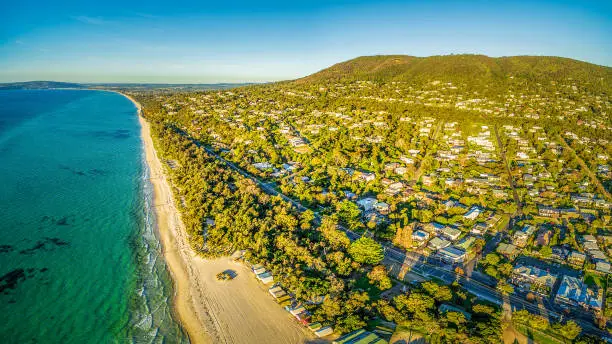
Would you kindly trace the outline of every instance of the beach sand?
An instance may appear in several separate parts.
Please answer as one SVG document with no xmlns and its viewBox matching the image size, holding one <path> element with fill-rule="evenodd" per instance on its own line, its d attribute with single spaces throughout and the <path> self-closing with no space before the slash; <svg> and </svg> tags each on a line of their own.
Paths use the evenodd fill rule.
<svg viewBox="0 0 612 344">
<path fill-rule="evenodd" d="M 276 303 L 269 294 L 266 287 L 257 282 L 250 270 L 242 264 L 232 262 L 228 257 L 210 260 L 197 256 L 189 245 L 178 211 L 175 206 L 169 182 L 166 177 L 153 145 L 149 125 L 140 114 L 140 105 L 133 99 L 128 97 L 138 107 L 146 158 L 150 171 L 150 176 L 154 189 L 154 199 L 157 225 L 165 259 L 167 263 L 175 285 L 174 306 L 181 323 L 192 343 L 303 343 L 314 339 L 311 334 Z M 237 275 L 232 281 L 217 281 L 215 277 L 217 273 L 229 269 L 235 271 Z"/>
</svg>

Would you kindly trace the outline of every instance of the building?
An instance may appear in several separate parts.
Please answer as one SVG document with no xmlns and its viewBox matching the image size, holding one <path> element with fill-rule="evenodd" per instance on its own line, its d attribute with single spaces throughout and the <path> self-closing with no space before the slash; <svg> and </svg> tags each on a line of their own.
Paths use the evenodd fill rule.
<svg viewBox="0 0 612 344">
<path fill-rule="evenodd" d="M 602 290 L 594 291 L 596 290 L 590 288 L 581 281 L 574 277 L 564 276 L 561 283 L 555 298 L 555 302 L 569 306 L 581 306 L 588 309 L 600 310 L 602 308 L 603 296 Z"/>
<path fill-rule="evenodd" d="M 586 255 L 577 251 L 573 251 L 569 254 L 568 258 L 568 262 L 571 264 L 579 266 L 583 266 L 586 258 Z"/>
<path fill-rule="evenodd" d="M 440 234 L 447 239 L 451 241 L 454 241 L 458 239 L 462 232 L 459 230 L 454 228 L 448 227 L 444 227 Z"/>
<path fill-rule="evenodd" d="M 440 238 L 438 237 L 434 237 L 434 238 L 430 240 L 427 247 L 433 250 L 439 250 L 443 248 L 447 247 L 451 245 L 451 242 Z"/>
<path fill-rule="evenodd" d="M 534 226 L 530 225 L 524 225 L 521 229 L 516 231 L 513 235 L 513 242 L 516 246 L 520 247 L 524 247 L 527 243 L 531 236 L 532 236 L 536 229 Z"/>
<path fill-rule="evenodd" d="M 482 211 L 479 207 L 473 206 L 472 206 L 464 216 L 464 218 L 471 220 L 475 220 L 480 214 Z"/>
<path fill-rule="evenodd" d="M 438 251 L 438 255 L 443 261 L 447 263 L 454 264 L 463 262 L 466 256 L 466 252 L 462 249 L 455 246 L 451 246 L 443 248 Z"/>
<path fill-rule="evenodd" d="M 513 259 L 516 255 L 518 253 L 517 248 L 515 245 L 506 243 L 500 243 L 496 249 L 496 253 L 497 252 L 506 257 L 509 259 Z"/>
<path fill-rule="evenodd" d="M 512 283 L 526 290 L 532 290 L 544 294 L 548 294 L 552 289 L 557 279 L 556 275 L 550 273 L 534 266 L 518 264 L 513 270 L 512 277 Z"/>
<path fill-rule="evenodd" d="M 376 198 L 368 197 L 369 198 L 364 198 L 355 202 L 366 212 L 370 211 L 374 208 L 374 204 L 378 203 L 377 202 Z"/>
<path fill-rule="evenodd" d="M 429 239 L 429 233 L 422 230 L 417 230 L 412 233 L 412 239 L 420 244 L 421 244 L 427 240 Z"/>
</svg>

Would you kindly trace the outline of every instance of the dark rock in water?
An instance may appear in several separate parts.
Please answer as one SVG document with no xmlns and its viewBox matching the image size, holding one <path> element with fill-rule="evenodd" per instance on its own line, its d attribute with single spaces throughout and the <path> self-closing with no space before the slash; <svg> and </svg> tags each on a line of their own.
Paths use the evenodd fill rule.
<svg viewBox="0 0 612 344">
<path fill-rule="evenodd" d="M 9 289 L 14 289 L 18 284 L 26 279 L 25 270 L 21 268 L 10 271 L 10 272 L 0 277 L 0 292 L 4 292 Z"/>
<path fill-rule="evenodd" d="M 33 247 L 19 251 L 20 254 L 33 254 L 39 250 L 49 251 L 56 247 L 63 246 L 67 246 L 70 244 L 58 238 L 51 238 L 47 237 L 42 240 L 39 240 Z"/>
<path fill-rule="evenodd" d="M 55 221 L 55 224 L 59 226 L 65 226 L 70 224 L 68 222 L 69 220 L 67 216 L 65 216 L 59 219 L 60 220 Z"/>
<path fill-rule="evenodd" d="M 90 171 L 89 169 L 89 174 L 93 176 L 103 176 L 107 174 L 107 171 L 99 169 L 91 169 Z"/>
<path fill-rule="evenodd" d="M 13 246 L 9 245 L 0 245 L 0 253 L 8 253 L 13 251 L 14 250 Z"/>
<path fill-rule="evenodd" d="M 46 268 L 43 268 L 38 271 L 42 272 L 46 272 L 50 269 Z"/>
</svg>

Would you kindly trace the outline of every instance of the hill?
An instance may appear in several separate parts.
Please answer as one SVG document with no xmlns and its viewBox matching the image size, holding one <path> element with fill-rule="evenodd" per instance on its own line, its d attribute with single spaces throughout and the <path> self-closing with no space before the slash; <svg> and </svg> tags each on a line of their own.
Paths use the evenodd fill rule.
<svg viewBox="0 0 612 344">
<path fill-rule="evenodd" d="M 609 90 L 612 79 L 612 68 L 566 58 L 539 56 L 518 56 L 494 58 L 482 55 L 448 55 L 442 56 L 420 57 L 401 55 L 380 55 L 376 56 L 365 56 L 339 63 L 306 77 L 293 81 L 298 84 L 307 83 L 324 83 L 338 81 L 364 80 L 385 82 L 394 81 L 400 81 L 418 84 L 439 80 L 445 82 L 462 83 L 479 85 L 488 84 L 500 84 L 515 79 L 541 83 L 549 83 L 553 81 L 572 79 L 602 90 Z"/>
<path fill-rule="evenodd" d="M 43 89 L 66 88 L 87 88 L 81 84 L 73 83 L 62 82 L 50 81 L 30 81 L 28 82 L 0 83 L 0 90 L 19 89 Z"/>
</svg>

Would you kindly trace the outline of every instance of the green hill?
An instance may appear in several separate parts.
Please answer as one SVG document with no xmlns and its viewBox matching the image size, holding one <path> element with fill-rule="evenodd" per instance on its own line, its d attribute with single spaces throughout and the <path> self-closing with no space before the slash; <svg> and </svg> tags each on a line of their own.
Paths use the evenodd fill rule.
<svg viewBox="0 0 612 344">
<path fill-rule="evenodd" d="M 420 57 L 401 55 L 380 55 L 378 56 L 365 56 L 339 63 L 306 77 L 296 80 L 295 83 L 324 83 L 338 81 L 366 80 L 386 82 L 393 81 L 402 81 L 418 84 L 438 80 L 444 82 L 462 83 L 479 85 L 504 83 L 512 80 L 517 81 L 524 80 L 530 82 L 544 83 L 572 79 L 584 86 L 585 84 L 604 91 L 609 90 L 612 79 L 612 68 L 560 57 L 530 56 L 518 56 L 494 58 L 482 55 L 448 55 L 442 56 Z"/>
</svg>

